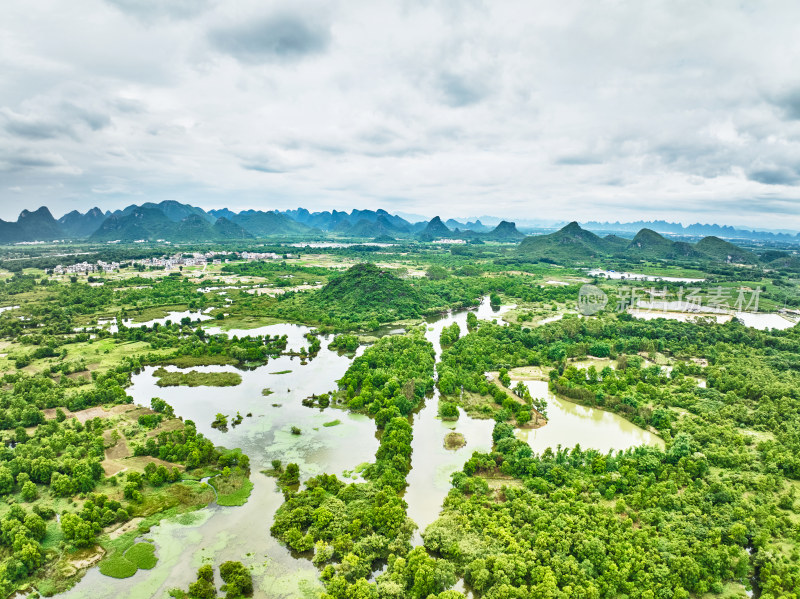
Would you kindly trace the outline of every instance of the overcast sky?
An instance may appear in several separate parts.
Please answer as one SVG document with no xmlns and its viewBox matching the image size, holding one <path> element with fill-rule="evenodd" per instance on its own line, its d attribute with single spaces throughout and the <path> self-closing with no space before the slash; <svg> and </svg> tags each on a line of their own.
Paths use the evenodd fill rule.
<svg viewBox="0 0 800 599">
<path fill-rule="evenodd" d="M 490 214 L 509 218 L 629 220 L 645 217 L 800 230 L 800 4 L 796 1 L 505 1 L 501 0 L 288 2 L 226 0 L 2 0 L 0 14 L 0 218 L 15 219 L 20 209 L 48 205 L 56 217 L 71 209 L 113 209 L 133 203 L 174 199 L 208 208 L 317 209 L 378 208 L 446 217 Z"/>
</svg>

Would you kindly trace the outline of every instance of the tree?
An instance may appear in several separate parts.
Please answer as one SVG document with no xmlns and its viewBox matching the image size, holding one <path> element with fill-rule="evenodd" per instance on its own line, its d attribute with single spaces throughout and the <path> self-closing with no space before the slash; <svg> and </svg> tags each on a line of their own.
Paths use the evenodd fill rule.
<svg viewBox="0 0 800 599">
<path fill-rule="evenodd" d="M 28 481 L 23 484 L 21 491 L 21 495 L 24 501 L 29 502 L 33 501 L 38 498 L 38 494 L 37 489 L 35 483 Z"/>
<path fill-rule="evenodd" d="M 92 524 L 84 520 L 75 514 L 67 513 L 61 517 L 61 527 L 65 538 L 72 541 L 78 547 L 82 547 L 94 544 L 96 532 Z M 99 533 L 99 525 L 95 525 L 97 529 Z"/>
<path fill-rule="evenodd" d="M 510 387 L 511 381 L 507 368 L 501 368 L 499 371 L 498 379 L 506 388 Z"/>
<path fill-rule="evenodd" d="M 431 265 L 426 272 L 426 276 L 431 280 L 439 281 L 448 278 L 449 274 L 446 268 L 438 265 Z"/>
<path fill-rule="evenodd" d="M 250 595 L 253 591 L 252 574 L 241 562 L 227 561 L 220 566 L 220 573 L 222 580 L 226 583 L 221 590 L 226 591 L 226 596 L 230 598 L 237 598 L 246 595 Z"/>
<path fill-rule="evenodd" d="M 439 405 L 439 416 L 444 420 L 458 420 L 459 414 L 458 407 L 453 403 L 440 400 Z"/>
<path fill-rule="evenodd" d="M 279 481 L 281 484 L 289 486 L 299 484 L 299 466 L 295 463 L 288 463 L 284 471 L 279 477 Z"/>
<path fill-rule="evenodd" d="M 0 495 L 6 495 L 13 492 L 14 488 L 14 479 L 9 469 L 4 466 L 0 466 Z"/>
</svg>

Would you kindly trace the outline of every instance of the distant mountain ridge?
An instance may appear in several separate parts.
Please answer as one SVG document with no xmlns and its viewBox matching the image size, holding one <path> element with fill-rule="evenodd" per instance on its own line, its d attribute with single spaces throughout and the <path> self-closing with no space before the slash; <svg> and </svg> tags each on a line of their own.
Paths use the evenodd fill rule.
<svg viewBox="0 0 800 599">
<path fill-rule="evenodd" d="M 65 240 L 98 242 L 168 241 L 173 242 L 214 241 L 256 238 L 285 237 L 310 238 L 323 237 L 327 233 L 349 237 L 384 241 L 415 238 L 432 241 L 439 239 L 483 239 L 501 242 L 518 242 L 524 237 L 511 222 L 503 221 L 492 230 L 479 220 L 464 223 L 450 218 L 451 229 L 438 216 L 430 220 L 412 223 L 397 215 L 393 215 L 382 209 L 366 210 L 311 212 L 303 208 L 283 211 L 244 210 L 237 213 L 226 208 L 206 211 L 201 208 L 166 199 L 160 203 L 147 202 L 106 213 L 95 207 L 84 213 L 74 210 L 56 220 L 45 206 L 33 212 L 23 210 L 16 222 L 0 221 L 0 243 Z"/>
<path fill-rule="evenodd" d="M 278 237 L 319 238 L 329 235 L 378 240 L 417 239 L 423 241 L 442 239 L 480 240 L 511 243 L 522 242 L 524 235 L 514 223 L 489 216 L 460 220 L 451 218 L 444 221 L 439 215 L 428 221 L 412 222 L 382 209 L 372 210 L 353 209 L 349 212 L 335 210 L 314 212 L 301 208 L 290 210 L 244 210 L 237 213 L 227 208 L 208 210 L 171 200 L 147 202 L 111 212 L 93 208 L 84 213 L 75 210 L 55 220 L 46 206 L 32 212 L 24 209 L 16 222 L 0 221 L 0 243 L 65 240 L 126 241 L 163 239 L 176 242 Z M 619 250 L 630 243 L 628 234 L 636 232 L 636 244 L 629 248 L 630 255 L 645 258 L 652 256 L 684 258 L 725 255 L 741 258 L 745 263 L 753 258 L 722 245 L 728 239 L 749 239 L 799 243 L 800 236 L 782 232 L 745 231 L 728 226 L 697 224 L 689 226 L 659 220 L 631 223 L 611 223 L 589 222 L 580 230 L 601 233 L 607 231 L 621 235 L 595 236 L 605 241 L 605 251 Z M 596 240 L 584 239 L 580 241 L 568 231 L 557 246 L 572 244 L 580 254 L 592 255 L 600 250 Z M 666 239 L 664 235 L 703 236 L 707 239 L 698 247 Z M 497 224 L 493 229 L 486 222 Z"/>
<path fill-rule="evenodd" d="M 781 232 L 739 229 L 729 225 L 707 224 L 696 223 L 687 226 L 662 220 L 646 221 L 639 221 L 622 223 L 618 221 L 613 223 L 593 221 L 585 222 L 582 226 L 587 229 L 600 232 L 623 232 L 634 233 L 646 228 L 664 234 L 687 236 L 712 236 L 731 239 L 771 240 L 777 241 L 796 242 L 800 237 L 800 233 L 792 234 Z"/>
</svg>

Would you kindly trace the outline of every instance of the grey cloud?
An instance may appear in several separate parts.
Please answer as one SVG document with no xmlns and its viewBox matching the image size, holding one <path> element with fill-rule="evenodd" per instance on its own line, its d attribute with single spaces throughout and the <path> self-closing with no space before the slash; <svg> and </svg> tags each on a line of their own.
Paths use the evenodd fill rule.
<svg viewBox="0 0 800 599">
<path fill-rule="evenodd" d="M 775 99 L 774 102 L 782 111 L 787 118 L 793 120 L 800 120 L 800 89 L 796 89 L 784 94 Z"/>
<path fill-rule="evenodd" d="M 438 206 L 444 217 L 455 203 L 459 211 L 522 218 L 532 214 L 562 217 L 584 200 L 584 214 L 637 212 L 637 216 L 716 214 L 734 225 L 739 213 L 716 200 L 747 197 L 752 210 L 740 219 L 752 226 L 800 225 L 792 207 L 800 203 L 800 82 L 785 49 L 794 47 L 800 3 L 743 7 L 728 3 L 696 3 L 691 11 L 640 9 L 622 1 L 600 8 L 581 0 L 566 10 L 513 0 L 470 7 L 456 1 L 368 3 L 273 0 L 74 0 L 67 11 L 42 11 L 33 21 L 23 9 L 1 11 L 0 38 L 21 41 L 4 46 L 0 87 L 0 177 L 5 187 L 19 187 L 14 203 L 49 203 L 56 209 L 103 191 L 103 207 L 168 196 L 233 209 L 263 198 L 265 183 L 276 196 L 314 208 L 360 206 L 382 197 L 393 210 Z M 756 202 L 758 195 L 785 197 L 790 204 Z"/>
<path fill-rule="evenodd" d="M 265 163 L 256 163 L 252 162 L 250 163 L 242 163 L 241 167 L 246 170 L 259 172 L 273 174 L 277 174 L 286 172 L 285 170 L 275 167 L 269 165 Z"/>
<path fill-rule="evenodd" d="M 754 170 L 748 173 L 748 178 L 753 181 L 768 185 L 797 185 L 800 179 L 796 170 L 785 167 L 771 167 Z"/>
<path fill-rule="evenodd" d="M 330 42 L 330 28 L 318 19 L 297 14 L 279 13 L 242 25 L 214 30 L 210 34 L 211 43 L 220 51 L 234 57 L 243 62 L 251 64 L 280 60 L 296 60 L 325 51 Z"/>
<path fill-rule="evenodd" d="M 555 164 L 559 165 L 574 166 L 602 164 L 603 160 L 597 156 L 589 154 L 568 154 L 560 157 L 555 160 Z"/>
<path fill-rule="evenodd" d="M 489 95 L 489 91 L 486 86 L 484 81 L 478 77 L 470 77 L 449 72 L 443 72 L 439 75 L 438 84 L 438 88 L 444 102 L 448 105 L 454 107 L 463 107 L 478 103 Z"/>
<path fill-rule="evenodd" d="M 148 24 L 164 18 L 171 19 L 187 19 L 195 17 L 207 10 L 209 6 L 209 2 L 205 0 L 104 0 L 109 4 L 126 14 Z"/>
<path fill-rule="evenodd" d="M 96 132 L 110 125 L 111 118 L 105 113 L 76 105 L 70 102 L 65 102 L 52 109 L 44 108 L 37 109 L 36 113 L 52 113 L 50 114 L 20 114 L 4 108 L 0 113 L 6 119 L 5 130 L 15 136 L 31 140 L 41 140 L 68 137 L 74 139 L 80 139 L 79 130 L 84 127 Z"/>
<path fill-rule="evenodd" d="M 32 140 L 54 139 L 66 135 L 72 135 L 71 129 L 65 125 L 49 122 L 17 118 L 8 118 L 4 129 L 13 135 Z"/>
<path fill-rule="evenodd" d="M 124 113 L 133 114 L 141 114 L 147 111 L 143 102 L 137 100 L 126 98 L 117 98 L 111 102 L 112 106 L 117 110 Z"/>
<path fill-rule="evenodd" d="M 41 168 L 50 169 L 67 167 L 67 162 L 60 154 L 44 152 L 33 152 L 22 149 L 4 149 L 0 151 L 0 170 L 10 171 L 8 170 L 37 169 Z"/>
<path fill-rule="evenodd" d="M 62 115 L 73 122 L 84 124 L 94 131 L 97 131 L 109 126 L 111 122 L 109 115 L 103 112 L 93 110 L 73 104 L 69 102 L 65 102 L 61 108 Z"/>
</svg>

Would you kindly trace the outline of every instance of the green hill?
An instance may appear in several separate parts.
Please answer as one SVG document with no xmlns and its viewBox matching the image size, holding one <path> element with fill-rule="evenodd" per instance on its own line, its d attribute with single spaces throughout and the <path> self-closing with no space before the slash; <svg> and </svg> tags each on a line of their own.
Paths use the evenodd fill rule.
<svg viewBox="0 0 800 599">
<path fill-rule="evenodd" d="M 602 238 L 610 251 L 615 254 L 624 252 L 630 243 L 629 239 L 622 238 L 612 234 L 610 234 Z"/>
<path fill-rule="evenodd" d="M 423 241 L 430 241 L 441 238 L 447 238 L 451 236 L 452 232 L 442 221 L 440 217 L 436 216 L 432 220 L 428 222 L 424 229 L 418 233 L 417 237 Z"/>
<path fill-rule="evenodd" d="M 166 239 L 176 226 L 159 209 L 151 207 L 137 207 L 126 214 L 114 214 L 108 217 L 94 233 L 88 239 L 92 241 L 108 241 L 119 240 L 124 241 Z"/>
<path fill-rule="evenodd" d="M 216 239 L 224 240 L 235 239 L 247 239 L 252 238 L 252 235 L 240 226 L 232 222 L 228 219 L 224 217 L 220 217 L 216 221 L 213 226 L 214 235 Z"/>
<path fill-rule="evenodd" d="M 366 219 L 362 219 L 344 231 L 347 235 L 355 237 L 361 237 L 398 236 L 407 235 L 408 230 L 399 228 L 393 225 L 385 216 L 381 215 L 374 221 L 370 221 Z"/>
<path fill-rule="evenodd" d="M 697 258 L 702 256 L 698 253 L 691 244 L 684 242 L 676 242 L 668 239 L 653 230 L 645 228 L 639 231 L 629 245 L 626 251 L 626 256 L 638 258 L 653 259 Z"/>
<path fill-rule="evenodd" d="M 107 218 L 96 232 L 89 239 L 93 241 L 109 241 L 116 240 L 127 241 L 164 239 L 171 242 L 222 241 L 229 239 L 242 239 L 251 238 L 250 234 L 239 226 L 224 218 L 217 219 L 213 225 L 204 217 L 196 213 L 190 214 L 178 222 L 174 222 L 152 203 L 148 206 L 138 207 L 124 215 L 115 214 Z"/>
<path fill-rule="evenodd" d="M 696 250 L 718 261 L 743 264 L 754 264 L 758 263 L 758 258 L 754 253 L 739 247 L 729 242 L 723 240 L 715 236 L 709 236 L 702 239 L 694 246 Z"/>
<path fill-rule="evenodd" d="M 514 222 L 502 221 L 490 232 L 483 236 L 484 239 L 489 240 L 503 242 L 514 242 L 521 241 L 526 236 L 518 231 Z"/>
<path fill-rule="evenodd" d="M 63 236 L 63 231 L 47 207 L 41 207 L 35 211 L 31 212 L 23 210 L 20 215 L 17 222 L 20 227 L 28 239 L 39 239 L 48 240 L 57 239 Z"/>
<path fill-rule="evenodd" d="M 106 218 L 106 215 L 98 208 L 96 207 L 83 214 L 75 210 L 61 217 L 58 221 L 65 235 L 70 238 L 77 239 L 88 237 L 98 229 Z"/>
<path fill-rule="evenodd" d="M 639 260 L 681 260 L 731 262 L 754 264 L 758 263 L 758 258 L 753 253 L 715 237 L 706 237 L 696 244 L 680 241 L 673 241 L 650 229 L 641 229 L 631 241 L 612 235 L 602 238 L 580 227 L 575 221 L 557 232 L 546 235 L 526 237 L 518 247 L 516 252 L 517 256 L 527 260 L 551 260 L 557 263 L 564 264 L 609 256 Z"/>
<path fill-rule="evenodd" d="M 339 312 L 356 314 L 375 313 L 390 315 L 394 319 L 410 318 L 419 316 L 424 307 L 424 302 L 418 291 L 406 281 L 399 278 L 387 270 L 379 268 L 371 263 L 361 263 L 353 266 L 345 272 L 329 281 L 327 285 L 314 294 L 313 303 Z"/>
<path fill-rule="evenodd" d="M 767 264 L 770 268 L 787 270 L 796 272 L 800 272 L 800 257 L 789 255 L 773 260 Z"/>
<path fill-rule="evenodd" d="M 193 214 L 186 217 L 179 222 L 167 233 L 164 238 L 170 241 L 182 242 L 201 241 L 213 240 L 216 236 L 212 225 L 207 221 L 198 215 Z"/>
<path fill-rule="evenodd" d="M 307 226 L 297 222 L 285 215 L 277 212 L 268 212 L 249 210 L 238 213 L 231 221 L 242 228 L 255 237 L 267 237 L 285 235 L 303 235 L 311 233 L 314 230 Z"/>
<path fill-rule="evenodd" d="M 545 259 L 557 262 L 563 262 L 573 260 L 584 260 L 609 254 L 614 250 L 614 246 L 591 232 L 583 229 L 576 222 L 572 222 L 558 231 L 547 235 L 531 236 L 526 237 L 517 248 L 517 255 L 529 259 Z"/>
</svg>

